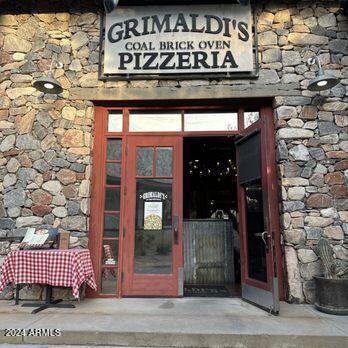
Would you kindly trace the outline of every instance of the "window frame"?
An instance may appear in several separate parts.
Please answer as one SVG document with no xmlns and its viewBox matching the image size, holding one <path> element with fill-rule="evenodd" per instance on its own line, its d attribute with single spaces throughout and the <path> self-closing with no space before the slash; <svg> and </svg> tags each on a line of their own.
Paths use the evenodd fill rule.
<svg viewBox="0 0 348 348">
<path fill-rule="evenodd" d="M 92 190 L 89 231 L 89 247 L 91 255 L 98 288 L 98 292 L 94 292 L 87 289 L 87 296 L 91 298 L 100 298 L 121 297 L 122 284 L 123 278 L 123 239 L 125 231 L 124 226 L 126 203 L 123 198 L 126 192 L 126 172 L 127 150 L 127 139 L 136 136 L 161 136 L 180 135 L 183 137 L 195 137 L 236 136 L 241 135 L 244 131 L 244 111 L 257 111 L 261 114 L 259 121 L 245 129 L 250 132 L 258 127 L 259 122 L 263 117 L 269 104 L 268 100 L 260 100 L 248 101 L 248 107 L 244 108 L 243 104 L 225 100 L 216 100 L 214 105 L 205 106 L 203 102 L 193 101 L 190 106 L 185 105 L 181 106 L 179 101 L 177 106 L 167 106 L 164 101 L 158 101 L 158 106 L 154 106 L 149 102 L 143 102 L 140 107 L 138 102 L 124 104 L 124 102 L 119 102 L 119 107 L 112 104 L 108 106 L 102 105 L 95 105 L 95 112 L 94 147 L 92 153 L 93 157 L 92 180 Z M 103 225 L 104 213 L 100 214 L 101 205 L 104 209 L 104 186 L 100 183 L 105 180 L 106 168 L 105 164 L 106 156 L 106 140 L 112 138 L 120 139 L 122 141 L 121 174 L 120 197 L 120 219 L 118 243 L 119 241 L 118 267 L 111 266 L 117 269 L 117 279 L 118 285 L 114 294 L 102 294 L 100 291 L 102 272 L 102 268 L 109 268 L 110 265 L 103 266 L 101 253 L 103 241 Z M 171 132 L 129 132 L 129 113 L 132 111 L 144 112 L 153 111 L 177 111 L 180 110 L 182 121 L 182 127 L 181 131 Z M 186 112 L 202 111 L 203 110 L 207 111 L 228 112 L 237 112 L 238 116 L 238 129 L 231 131 L 184 131 L 184 116 Z M 121 111 L 123 116 L 122 132 L 112 132 L 108 131 L 108 113 L 115 110 Z"/>
</svg>

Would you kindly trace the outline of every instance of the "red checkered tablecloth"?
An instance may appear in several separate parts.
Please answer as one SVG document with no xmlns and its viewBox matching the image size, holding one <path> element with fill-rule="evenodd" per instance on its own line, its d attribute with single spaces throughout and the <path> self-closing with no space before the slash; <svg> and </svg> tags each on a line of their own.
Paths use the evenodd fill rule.
<svg viewBox="0 0 348 348">
<path fill-rule="evenodd" d="M 5 288 L 8 283 L 21 284 L 46 284 L 54 286 L 71 287 L 75 298 L 79 298 L 79 288 L 84 282 L 93 289 L 97 289 L 94 276 L 90 254 L 88 249 L 69 249 L 65 250 L 53 249 L 48 250 L 20 250 L 12 251 L 6 258 L 1 268 L 0 288 L 0 292 Z"/>
</svg>

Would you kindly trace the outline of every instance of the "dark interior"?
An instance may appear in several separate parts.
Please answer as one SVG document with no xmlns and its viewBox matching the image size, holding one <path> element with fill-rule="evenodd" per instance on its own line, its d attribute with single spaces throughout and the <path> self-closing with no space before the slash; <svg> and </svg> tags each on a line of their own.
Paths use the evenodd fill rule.
<svg viewBox="0 0 348 348">
<path fill-rule="evenodd" d="M 203 138 L 184 138 L 184 190 L 185 194 L 184 205 L 184 219 L 203 219 L 212 218 L 214 213 L 219 210 L 231 217 L 230 209 L 237 211 L 236 176 L 235 150 L 233 137 L 207 137 Z"/>
<path fill-rule="evenodd" d="M 185 289 L 198 286 L 215 287 L 223 286 L 227 291 L 227 296 L 239 296 L 240 271 L 237 204 L 236 165 L 235 140 L 233 136 L 226 137 L 200 137 L 184 138 L 184 209 L 185 239 L 184 244 L 187 272 L 194 270 L 195 278 L 185 279 Z M 188 266 L 191 256 L 194 261 Z M 211 296 L 214 296 L 214 292 L 219 293 L 215 288 Z M 230 269 L 225 268 L 228 263 Z"/>
</svg>

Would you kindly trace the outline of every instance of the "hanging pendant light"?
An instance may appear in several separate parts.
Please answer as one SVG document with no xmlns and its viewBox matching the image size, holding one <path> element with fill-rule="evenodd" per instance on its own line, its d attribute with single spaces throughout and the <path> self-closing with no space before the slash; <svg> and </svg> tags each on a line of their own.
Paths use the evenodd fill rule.
<svg viewBox="0 0 348 348">
<path fill-rule="evenodd" d="M 63 64 L 55 60 L 52 60 L 50 67 L 50 69 L 47 75 L 48 76 L 43 76 L 34 81 L 33 86 L 35 88 L 41 92 L 48 94 L 58 94 L 62 93 L 63 89 L 59 81 L 56 80 L 53 76 L 52 70 L 53 64 L 55 61 L 57 68 L 62 68 Z"/>
<path fill-rule="evenodd" d="M 318 56 L 315 56 L 308 59 L 308 64 L 310 65 L 314 65 L 316 61 L 319 68 L 319 69 L 316 77 L 309 81 L 308 90 L 313 91 L 321 91 L 329 89 L 337 85 L 340 81 L 339 79 L 331 75 L 327 74 L 325 74 Z"/>
<path fill-rule="evenodd" d="M 248 0 L 237 0 L 237 4 L 238 3 L 244 6 L 249 5 L 250 1 Z"/>
</svg>

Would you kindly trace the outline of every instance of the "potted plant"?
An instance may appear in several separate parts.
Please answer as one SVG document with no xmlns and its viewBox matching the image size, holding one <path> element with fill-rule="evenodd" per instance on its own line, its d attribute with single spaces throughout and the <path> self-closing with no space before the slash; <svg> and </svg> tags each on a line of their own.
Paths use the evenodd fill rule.
<svg viewBox="0 0 348 348">
<path fill-rule="evenodd" d="M 315 306 L 318 310 L 329 314 L 348 315 L 348 277 L 344 277 L 348 274 L 348 263 L 341 262 L 334 258 L 334 251 L 327 239 L 321 238 L 318 243 L 315 251 L 322 261 L 324 268 L 324 276 L 315 276 L 316 294 Z"/>
</svg>

